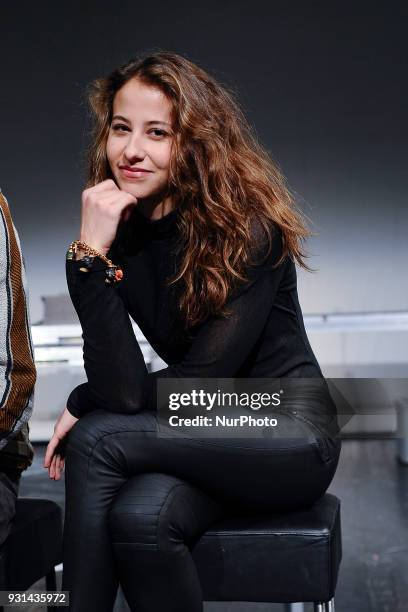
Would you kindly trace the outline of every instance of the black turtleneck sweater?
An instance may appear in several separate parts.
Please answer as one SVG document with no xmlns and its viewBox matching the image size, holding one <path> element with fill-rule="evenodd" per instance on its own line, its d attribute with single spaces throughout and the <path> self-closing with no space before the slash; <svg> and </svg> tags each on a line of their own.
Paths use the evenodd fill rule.
<svg viewBox="0 0 408 612">
<path fill-rule="evenodd" d="M 120 263 L 124 271 L 124 280 L 114 285 L 105 284 L 105 264 L 96 258 L 89 273 L 80 272 L 81 262 L 67 260 L 66 267 L 68 288 L 82 327 L 84 343 L 84 363 L 88 381 L 72 390 L 67 402 L 69 412 L 78 417 L 91 410 L 101 408 L 114 412 L 135 413 L 143 409 L 156 409 L 156 382 L 158 378 L 234 378 L 322 377 L 322 373 L 308 341 L 298 300 L 295 262 L 288 255 L 278 267 L 272 268 L 282 254 L 282 235 L 277 226 L 273 226 L 271 253 L 265 261 L 247 268 L 248 282 L 239 284 L 230 295 L 227 305 L 232 312 L 228 318 L 213 315 L 186 333 L 178 308 L 178 283 L 167 288 L 166 279 L 173 277 L 181 260 L 177 208 L 159 220 L 148 220 L 135 208 L 129 221 L 120 225 L 117 236 L 108 255 L 116 263 Z M 167 368 L 151 373 L 147 371 L 143 356 L 133 331 L 129 316 L 133 318 L 157 354 L 168 364 Z M 264 255 L 263 231 L 256 222 L 253 226 L 254 246 L 252 252 L 256 260 Z"/>
</svg>

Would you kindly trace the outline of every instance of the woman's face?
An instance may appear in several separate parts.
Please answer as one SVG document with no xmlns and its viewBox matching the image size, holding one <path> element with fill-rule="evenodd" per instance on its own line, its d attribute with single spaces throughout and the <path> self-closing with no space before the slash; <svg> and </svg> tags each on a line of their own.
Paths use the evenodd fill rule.
<svg viewBox="0 0 408 612">
<path fill-rule="evenodd" d="M 161 194 L 166 188 L 168 184 L 169 169 L 173 136 L 171 116 L 172 106 L 169 100 L 160 89 L 144 84 L 136 78 L 131 78 L 114 96 L 112 119 L 106 147 L 107 158 L 112 172 L 120 189 L 129 192 L 137 198 L 142 199 Z"/>
</svg>

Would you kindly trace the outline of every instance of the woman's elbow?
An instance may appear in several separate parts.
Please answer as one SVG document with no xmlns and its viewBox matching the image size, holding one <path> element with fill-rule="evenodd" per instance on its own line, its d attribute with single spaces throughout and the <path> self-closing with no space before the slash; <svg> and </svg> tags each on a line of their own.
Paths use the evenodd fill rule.
<svg viewBox="0 0 408 612">
<path fill-rule="evenodd" d="M 98 407 L 107 411 L 122 414 L 134 414 L 143 410 L 143 398 L 142 393 L 138 392 L 130 393 L 123 392 L 119 389 L 112 388 L 101 394 L 99 391 L 97 401 Z"/>
</svg>

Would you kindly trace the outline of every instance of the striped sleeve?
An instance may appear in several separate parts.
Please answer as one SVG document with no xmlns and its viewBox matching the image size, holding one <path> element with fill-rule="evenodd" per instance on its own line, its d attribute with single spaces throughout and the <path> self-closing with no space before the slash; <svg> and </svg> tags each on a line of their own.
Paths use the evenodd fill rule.
<svg viewBox="0 0 408 612">
<path fill-rule="evenodd" d="M 11 440 L 23 438 L 20 434 L 27 430 L 27 424 L 32 412 L 36 375 L 27 306 L 25 270 L 18 235 L 13 223 L 6 197 L 0 192 L 0 450 L 5 449 L 9 451 Z"/>
</svg>

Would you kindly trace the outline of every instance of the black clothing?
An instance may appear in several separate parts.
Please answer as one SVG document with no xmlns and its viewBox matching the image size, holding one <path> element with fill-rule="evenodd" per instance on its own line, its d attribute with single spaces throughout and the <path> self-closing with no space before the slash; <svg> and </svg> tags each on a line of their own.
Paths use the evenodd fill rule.
<svg viewBox="0 0 408 612">
<path fill-rule="evenodd" d="M 88 382 L 77 387 L 70 395 L 66 406 L 76 417 L 96 407 L 117 412 L 134 413 L 146 407 L 154 409 L 156 398 L 156 378 L 242 377 L 262 378 L 297 377 L 323 377 L 308 340 L 298 299 L 295 264 L 289 256 L 279 267 L 272 269 L 282 254 L 282 235 L 275 226 L 270 256 L 260 265 L 248 269 L 249 282 L 239 286 L 227 302 L 233 313 L 229 319 L 212 317 L 189 332 L 194 339 L 189 339 L 177 308 L 178 287 L 165 287 L 165 280 L 173 276 L 180 262 L 177 220 L 178 210 L 174 210 L 159 220 L 150 221 L 135 208 L 129 227 L 123 226 L 124 233 L 128 229 L 127 247 L 121 256 L 112 248 L 109 255 L 115 263 L 123 263 L 124 279 L 113 287 L 104 283 L 106 265 L 96 259 L 92 271 L 87 274 L 78 272 L 81 262 L 67 261 L 67 277 L 70 294 L 83 328 L 85 366 Z M 147 372 L 142 353 L 133 333 L 128 313 L 136 322 L 155 351 L 170 366 L 153 373 Z M 253 257 L 259 262 L 264 254 L 263 229 L 254 222 L 253 233 L 256 241 Z"/>
<path fill-rule="evenodd" d="M 0 470 L 0 590 L 6 590 L 5 562 L 5 554 L 6 542 L 10 532 L 15 515 L 21 475 L 21 470 Z"/>
<path fill-rule="evenodd" d="M 309 506 L 324 494 L 335 473 L 340 453 L 341 439 L 326 438 L 324 446 L 318 446 L 312 432 L 289 414 L 280 416 L 280 427 L 285 429 L 286 437 L 245 441 L 237 438 L 224 440 L 166 439 L 157 434 L 157 414 L 146 409 L 136 414 L 118 414 L 97 410 L 82 417 L 71 431 L 66 450 L 66 515 L 64 529 L 64 568 L 62 589 L 70 591 L 70 612 L 111 612 L 119 580 L 132 612 L 202 612 L 202 592 L 190 549 L 208 527 L 218 518 L 246 513 L 259 514 Z"/>
<path fill-rule="evenodd" d="M 74 389 L 68 401 L 69 411 L 81 418 L 69 434 L 66 449 L 66 514 L 64 530 L 64 563 L 63 590 L 70 590 L 70 611 L 111 612 L 119 579 L 131 609 L 140 612 L 202 612 L 202 593 L 190 549 L 211 523 L 226 513 L 283 511 L 310 505 L 326 491 L 336 470 L 341 444 L 339 437 L 322 437 L 327 416 L 332 417 L 334 406 L 323 387 L 289 391 L 280 407 L 278 434 L 272 429 L 265 437 L 221 439 L 164 438 L 158 434 L 156 383 L 158 378 L 242 377 L 322 380 L 322 374 L 307 339 L 297 296 L 295 263 L 288 257 L 278 268 L 270 269 L 282 254 L 282 237 L 275 227 L 271 254 L 264 263 L 248 269 L 249 283 L 237 285 L 227 304 L 233 314 L 228 318 L 212 316 L 186 333 L 177 307 L 178 285 L 166 287 L 165 280 L 176 272 L 180 256 L 176 210 L 157 221 L 149 221 L 135 208 L 130 225 L 121 228 L 125 250 L 119 251 L 118 240 L 109 253 L 113 261 L 123 265 L 125 277 L 118 285 L 105 285 L 105 264 L 96 260 L 90 273 L 79 273 L 80 262 L 67 261 L 68 287 L 83 329 L 84 359 L 88 382 Z M 127 313 L 133 317 L 156 352 L 171 366 L 154 373 L 148 373 Z M 255 238 L 254 259 L 261 261 L 263 253 L 262 230 L 254 223 Z"/>
<path fill-rule="evenodd" d="M 18 494 L 20 479 L 20 474 L 17 470 L 12 471 L 2 470 L 0 472 L 0 552 L 2 547 L 8 536 L 15 513 L 15 507 Z"/>
</svg>

